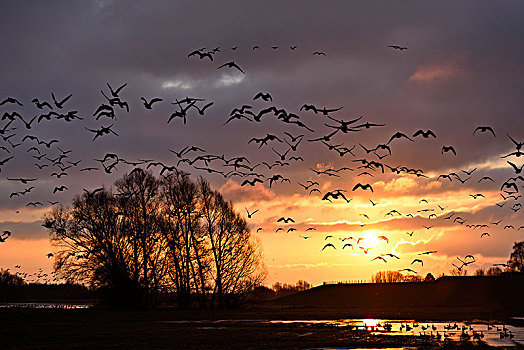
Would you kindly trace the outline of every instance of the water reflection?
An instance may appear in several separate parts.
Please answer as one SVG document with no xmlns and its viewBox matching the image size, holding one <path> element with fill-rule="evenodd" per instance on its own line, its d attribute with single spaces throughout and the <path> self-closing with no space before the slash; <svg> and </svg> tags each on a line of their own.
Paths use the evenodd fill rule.
<svg viewBox="0 0 524 350">
<path fill-rule="evenodd" d="M 524 345 L 524 328 L 507 325 L 493 323 L 437 322 L 418 322 L 411 320 L 360 319 L 344 319 L 340 320 L 273 320 L 268 322 L 271 323 L 312 325 L 321 325 L 339 327 L 344 327 L 354 330 L 360 330 L 369 331 L 374 334 L 397 335 L 410 335 L 423 337 L 438 340 L 445 340 L 447 339 L 455 341 L 464 340 L 480 340 L 491 346 L 509 346 Z"/>
<path fill-rule="evenodd" d="M 85 309 L 90 308 L 94 305 L 90 304 L 81 304 L 59 303 L 6 303 L 4 304 L 0 304 L 0 308 L 19 308 L 42 309 Z"/>
</svg>

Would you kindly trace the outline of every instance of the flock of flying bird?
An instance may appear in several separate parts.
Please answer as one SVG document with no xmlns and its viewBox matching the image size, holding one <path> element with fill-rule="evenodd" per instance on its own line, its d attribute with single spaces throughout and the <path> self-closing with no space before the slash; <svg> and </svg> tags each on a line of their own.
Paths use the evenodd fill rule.
<svg viewBox="0 0 524 350">
<path fill-rule="evenodd" d="M 0 103 L 1 122 L 0 129 L 0 151 L 6 155 L 0 158 L 0 173 L 16 158 L 23 157 L 34 165 L 34 172 L 28 177 L 19 175 L 7 178 L 8 181 L 19 183 L 21 188 L 8 195 L 9 199 L 31 197 L 36 186 L 50 179 L 56 179 L 46 199 L 37 198 L 27 202 L 26 207 L 40 207 L 60 204 L 52 196 L 70 189 L 61 181 L 68 178 L 74 170 L 79 173 L 100 172 L 111 174 L 120 167 L 132 171 L 137 168 L 154 169 L 162 176 L 174 171 L 182 171 L 184 167 L 203 174 L 215 174 L 226 179 L 237 179 L 241 187 L 267 185 L 270 189 L 281 183 L 296 184 L 309 195 L 318 195 L 320 201 L 351 204 L 351 192 L 375 194 L 374 185 L 364 180 L 356 181 L 348 189 L 338 188 L 322 193 L 321 178 L 339 178 L 352 171 L 354 179 L 370 178 L 380 174 L 411 176 L 418 178 L 430 178 L 423 170 L 385 162 L 393 153 L 395 144 L 402 141 L 415 143 L 417 139 L 437 140 L 435 131 L 419 129 L 412 134 L 398 131 L 382 143 L 372 146 L 356 143 L 350 146 L 332 141 L 337 136 L 347 136 L 385 127 L 385 123 L 365 121 L 363 115 L 346 121 L 335 117 L 344 107 L 327 108 L 305 103 L 296 112 L 281 108 L 273 103 L 273 96 L 267 92 L 257 92 L 251 101 L 233 108 L 220 124 L 224 127 L 234 123 L 256 126 L 270 119 L 281 123 L 282 134 L 269 133 L 247 140 L 247 147 L 254 146 L 254 150 L 273 156 L 274 160 L 256 162 L 246 156 L 227 157 L 223 154 L 209 153 L 199 146 L 189 145 L 178 150 L 168 149 L 173 158 L 170 163 L 153 159 L 126 159 L 113 152 L 91 160 L 72 158 L 75 150 L 66 150 L 58 138 L 45 140 L 35 134 L 51 120 L 62 121 L 73 126 L 83 120 L 100 124 L 96 127 L 81 128 L 92 135 L 92 142 L 101 142 L 110 135 L 122 136 L 113 129 L 117 123 L 117 114 L 129 113 L 134 103 L 124 99 L 126 83 L 115 88 L 107 82 L 105 91 L 101 89 L 102 101 L 89 117 L 80 117 L 76 109 L 68 109 L 74 94 L 57 98 L 54 92 L 50 93 L 51 101 L 36 97 L 30 102 L 38 114 L 31 119 L 24 117 L 19 109 L 29 102 L 6 96 Z M 431 208 L 427 199 L 420 199 L 417 213 L 401 213 L 393 208 L 384 217 L 420 218 L 448 220 L 456 225 L 464 225 L 469 229 L 484 229 L 479 238 L 485 239 L 491 236 L 486 230 L 501 223 L 503 219 L 488 223 L 473 223 L 437 203 Z M 516 165 L 517 159 L 523 155 L 522 148 L 524 144 L 507 134 L 507 138 L 515 145 L 514 151 L 502 156 L 515 174 L 501 184 L 500 192 L 503 202 L 495 204 L 500 208 L 507 205 L 513 213 L 521 210 L 519 189 L 524 181 L 522 174 L 524 165 Z M 347 161 L 345 167 L 317 166 L 310 167 L 309 179 L 302 181 L 291 179 L 285 170 L 307 161 L 306 154 L 298 152 L 305 144 L 314 145 Z M 205 99 L 187 96 L 170 102 L 174 109 L 165 119 L 166 125 L 179 120 L 184 126 L 191 117 L 204 117 L 215 103 Z M 358 248 L 363 255 L 379 247 L 366 245 L 367 236 L 354 235 L 339 238 L 343 250 Z M 477 168 L 438 175 L 437 181 L 466 183 L 474 177 Z M 194 57 L 212 62 L 221 51 L 219 47 L 208 51 L 204 48 L 188 53 L 189 60 Z M 142 109 L 151 112 L 160 104 L 165 103 L 164 98 L 141 96 L 140 100 Z M 424 251 L 418 253 L 409 266 L 399 271 L 417 274 L 412 266 L 424 266 L 423 257 L 438 251 Z M 295 219 L 282 216 L 276 223 L 280 225 L 275 232 L 299 232 L 298 228 L 284 225 L 294 225 Z M 472 136 L 498 137 L 492 127 L 481 125 L 473 129 Z M 463 258 L 457 257 L 458 263 L 451 264 L 459 270 L 476 261 L 472 254 Z M 401 260 L 393 251 L 375 256 L 371 261 Z M 321 251 L 337 249 L 334 235 L 327 235 Z M 453 145 L 442 145 L 441 156 L 456 156 L 457 152 Z M 312 117 L 327 131 L 318 133 L 306 119 Z M 247 73 L 232 61 L 220 65 L 216 69 L 231 68 Z M 0 231 L 0 243 L 5 243 L 12 233 L 7 228 Z M 385 235 L 379 235 L 377 240 L 387 246 L 391 240 Z M 478 178 L 478 182 L 496 182 L 492 177 L 485 175 Z M 473 193 L 469 196 L 477 201 L 485 196 L 481 193 Z M 373 223 L 369 213 L 359 213 L 369 223 Z M 517 228 L 508 223 L 503 229 L 524 229 L 524 225 Z M 258 210 L 250 211 L 245 208 L 249 220 Z M 394 50 L 404 51 L 406 47 L 391 45 Z M 306 241 L 312 235 L 298 234 Z M 369 198 L 372 208 L 379 204 Z M 316 227 L 308 227 L 305 232 L 315 231 Z M 359 221 L 355 224 L 364 227 L 367 223 Z M 433 226 L 424 226 L 420 229 L 430 230 Z M 252 51 L 260 50 L 260 46 L 253 46 Z M 318 50 L 314 55 L 326 55 Z M 414 236 L 412 231 L 405 233 L 410 237 Z M 291 46 L 293 52 L 298 46 Z M 280 49 L 275 45 L 272 50 Z"/>
</svg>

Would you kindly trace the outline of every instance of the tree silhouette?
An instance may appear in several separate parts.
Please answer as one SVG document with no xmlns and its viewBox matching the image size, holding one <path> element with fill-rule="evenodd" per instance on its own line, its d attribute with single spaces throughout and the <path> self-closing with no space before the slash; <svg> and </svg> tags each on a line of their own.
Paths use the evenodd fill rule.
<svg viewBox="0 0 524 350">
<path fill-rule="evenodd" d="M 513 251 L 510 256 L 510 258 L 508 261 L 509 268 L 517 272 L 524 273 L 524 241 L 520 241 L 522 242 L 515 242 L 513 247 Z"/>
<path fill-rule="evenodd" d="M 389 271 L 380 271 L 374 274 L 371 279 L 373 283 L 393 283 L 402 282 L 405 280 L 405 276 L 401 273 L 397 271 L 393 271 L 387 270 Z"/>
<path fill-rule="evenodd" d="M 116 192 L 104 188 L 76 196 L 70 209 L 58 206 L 44 216 L 45 226 L 50 229 L 52 242 L 58 250 L 55 255 L 55 269 L 64 278 L 70 281 L 81 281 L 107 290 L 110 301 L 149 307 L 156 307 L 161 293 L 173 293 L 179 307 L 184 308 L 190 307 L 194 299 L 201 308 L 214 306 L 215 300 L 220 308 L 225 305 L 224 298 L 237 296 L 261 284 L 266 276 L 258 242 L 253 239 L 246 222 L 218 192 L 212 190 L 206 180 L 201 178 L 195 183 L 184 173 L 174 172 L 160 179 L 155 178 L 151 172 L 136 169 L 115 182 Z"/>
<path fill-rule="evenodd" d="M 435 281 L 435 278 L 432 273 L 428 273 L 424 279 L 425 282 L 430 282 Z"/>
</svg>

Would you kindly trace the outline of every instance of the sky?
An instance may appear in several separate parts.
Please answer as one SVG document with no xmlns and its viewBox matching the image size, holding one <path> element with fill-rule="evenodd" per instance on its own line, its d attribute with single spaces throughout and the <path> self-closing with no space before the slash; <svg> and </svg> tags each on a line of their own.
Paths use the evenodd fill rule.
<svg viewBox="0 0 524 350">
<path fill-rule="evenodd" d="M 524 158 L 518 154 L 501 158 L 517 150 L 514 142 L 524 142 L 524 27 L 522 2 L 464 1 L 263 1 L 98 1 L 1 2 L 0 7 L 0 77 L 0 100 L 15 97 L 23 106 L 8 102 L 0 106 L 0 114 L 20 113 L 10 124 L 7 116 L 0 121 L 0 162 L 14 156 L 0 166 L 0 229 L 13 232 L 0 247 L 0 267 L 13 269 L 16 264 L 27 272 L 53 268 L 48 233 L 41 225 L 43 215 L 51 209 L 51 201 L 70 206 L 73 196 L 87 189 L 110 185 L 134 167 L 120 162 L 109 175 L 96 160 L 111 152 L 130 162 L 148 158 L 172 167 L 180 160 L 173 152 L 194 145 L 205 151 L 185 153 L 187 159 L 206 154 L 246 158 L 264 178 L 254 186 L 240 184 L 255 177 L 223 176 L 193 167 L 230 171 L 221 161 L 180 163 L 178 169 L 206 177 L 245 217 L 261 243 L 268 272 L 267 284 L 305 280 L 316 285 L 326 281 L 368 280 L 377 271 L 411 268 L 421 275 L 447 273 L 467 255 L 474 255 L 469 271 L 507 262 L 513 242 L 523 240 L 522 179 L 511 180 L 519 192 L 508 198 L 514 188 L 500 186 L 520 173 Z M 51 93 L 59 100 L 73 94 L 58 113 L 77 111 L 78 120 L 36 118 L 27 129 L 25 123 L 48 112 L 31 102 L 34 98 L 53 104 Z M 253 114 L 272 106 L 295 115 L 306 127 L 283 122 L 270 112 L 256 122 L 248 112 L 224 125 L 234 109 L 248 104 Z M 115 105 L 115 120 L 95 113 L 110 95 L 107 83 L 114 89 L 127 83 L 117 96 L 129 104 L 129 112 Z M 213 102 L 201 115 L 195 107 L 188 108 L 186 123 L 176 117 L 167 122 L 185 97 L 205 99 L 194 104 L 200 108 Z M 384 126 L 354 128 L 346 133 L 340 130 L 328 140 L 312 141 L 336 131 L 336 125 L 361 117 L 349 127 L 370 123 Z M 81 161 L 59 178 L 50 174 L 62 171 L 51 160 L 70 150 L 62 163 Z M 422 170 L 416 173 L 395 172 L 356 161 L 364 159 L 390 166 Z M 277 159 L 300 139 L 299 145 L 284 156 L 288 165 L 269 168 Z M 322 200 L 325 193 L 340 189 L 347 199 Z M 279 137 L 261 146 L 250 140 L 269 134 Z M 162 98 L 148 111 L 140 99 Z M 313 105 L 319 109 L 342 109 L 327 113 L 308 111 L 302 106 Z M 94 131 L 111 125 L 112 132 L 94 139 Z M 412 136 L 418 130 L 431 130 L 437 137 Z M 215 50 L 210 59 L 188 54 L 196 50 L 205 53 Z M 270 188 L 268 178 L 278 173 L 290 181 L 274 181 Z M 38 178 L 26 185 L 6 178 Z M 313 172 L 344 168 L 333 176 Z M 260 92 L 270 94 L 272 101 L 253 98 Z M 358 183 L 371 185 L 373 191 L 353 188 Z M 59 140 L 48 147 L 25 136 L 44 141 Z M 292 217 L 296 221 L 285 224 L 276 221 L 281 217 Z M 344 147 L 353 150 L 342 156 L 335 150 Z M 385 149 L 365 152 L 386 143 L 392 151 Z M 442 146 L 453 146 L 456 153 L 442 152 Z M 233 61 L 243 72 L 234 67 L 218 67 Z M 34 185 L 29 193 L 9 196 Z M 479 127 L 491 127 L 494 133 L 475 130 Z M 54 188 L 63 184 L 68 190 L 53 192 Z M 390 138 L 399 131 L 408 138 Z M 319 184 L 305 190 L 308 180 Z M 39 200 L 44 206 L 26 206 Z M 258 211 L 248 219 L 246 210 Z M 80 171 L 88 167 L 99 167 L 94 171 Z M 37 152 L 47 155 L 37 161 Z M 447 179 L 438 175 L 458 174 Z M 399 259 L 382 254 L 395 254 Z"/>
</svg>

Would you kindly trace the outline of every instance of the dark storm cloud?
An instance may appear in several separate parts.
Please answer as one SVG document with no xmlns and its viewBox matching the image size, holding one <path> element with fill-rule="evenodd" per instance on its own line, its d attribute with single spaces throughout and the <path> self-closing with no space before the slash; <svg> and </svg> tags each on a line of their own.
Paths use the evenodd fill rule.
<svg viewBox="0 0 524 350">
<path fill-rule="evenodd" d="M 346 120 L 362 115 L 366 121 L 386 123 L 386 128 L 363 131 L 356 134 L 336 136 L 335 143 L 375 145 L 386 142 L 395 131 L 400 130 L 410 135 L 419 128 L 435 130 L 439 138 L 433 143 L 418 139 L 415 147 L 408 141 L 394 141 L 392 162 L 434 171 L 467 165 L 510 150 L 512 145 L 504 133 L 522 139 L 523 84 L 524 24 L 518 15 L 524 6 L 517 2 L 501 5 L 490 2 L 358 2 L 336 1 L 267 2 L 159 1 L 151 3 L 108 0 L 1 4 L 2 56 L 0 96 L 16 96 L 25 102 L 28 119 L 33 115 L 28 102 L 35 96 L 49 100 L 51 91 L 61 96 L 73 93 L 70 108 L 78 110 L 84 120 L 67 124 L 53 121 L 33 132 L 42 139 L 60 138 L 61 149 L 74 149 L 72 157 L 83 160 L 81 166 L 97 166 L 93 159 L 114 151 L 124 158 L 152 158 L 169 163 L 177 161 L 167 149 L 179 149 L 188 144 L 197 144 L 212 153 L 234 156 L 245 154 L 259 161 L 272 159 L 273 153 L 261 154 L 254 145 L 246 145 L 247 140 L 278 130 L 298 134 L 304 131 L 272 120 L 257 124 L 235 121 L 222 128 L 232 108 L 251 102 L 258 109 L 265 105 L 251 101 L 257 91 L 270 91 L 278 106 L 297 113 L 304 102 L 329 107 L 345 107 L 333 117 Z M 113 121 L 95 121 L 91 114 L 105 100 L 100 93 L 107 81 L 116 86 L 125 82 L 129 83 L 122 95 L 130 104 L 131 114 L 119 113 L 114 128 L 122 137 L 104 136 L 103 141 L 91 142 L 92 134 L 83 129 L 107 125 Z M 201 97 L 215 103 L 204 117 L 191 116 L 185 126 L 178 121 L 165 124 L 174 107 L 166 103 L 151 112 L 142 109 L 140 96 L 160 96 L 170 102 L 186 96 Z M 72 193 L 80 192 L 82 185 L 111 184 L 113 177 L 100 173 L 95 177 L 69 177 Z M 304 142 L 302 154 L 319 156 L 316 162 L 348 163 L 317 145 Z M 204 47 L 211 49 L 218 46 L 222 49 L 213 62 L 186 57 L 192 50 Z M 2 173 L 7 176 L 21 176 L 34 170 L 33 161 L 14 164 Z M 301 117 L 314 128 L 317 137 L 329 131 L 315 114 L 302 112 Z M 245 76 L 215 67 L 232 59 L 248 72 Z M 471 135 L 477 125 L 492 125 L 497 133 L 496 140 L 487 135 Z M 440 156 L 440 146 L 452 144 L 457 148 L 458 157 Z M 305 163 L 287 171 L 296 176 L 310 174 Z M 407 45 L 409 50 L 401 52 L 388 48 L 390 44 Z M 227 82 L 224 76 L 242 77 L 241 82 Z M 317 50 L 326 52 L 326 57 L 312 56 Z M 260 45 L 262 50 L 252 51 L 252 45 Z M 131 168 L 120 167 L 120 175 Z M 292 45 L 299 45 L 294 52 L 288 48 Z M 219 177 L 211 177 L 219 183 L 224 181 Z"/>
</svg>

